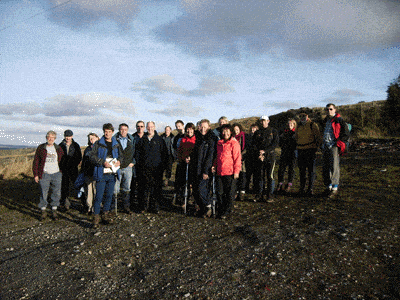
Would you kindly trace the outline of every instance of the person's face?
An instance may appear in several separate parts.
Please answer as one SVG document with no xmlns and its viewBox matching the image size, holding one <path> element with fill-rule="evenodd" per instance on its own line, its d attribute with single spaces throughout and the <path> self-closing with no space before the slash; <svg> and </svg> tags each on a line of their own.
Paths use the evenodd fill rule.
<svg viewBox="0 0 400 300">
<path fill-rule="evenodd" d="M 194 134 L 194 129 L 192 128 L 187 128 L 186 133 L 189 137 L 192 137 Z"/>
<path fill-rule="evenodd" d="M 147 125 L 147 129 L 146 127 L 148 133 L 150 136 L 154 135 L 155 131 L 155 125 L 151 122 L 150 121 Z"/>
<path fill-rule="evenodd" d="M 69 137 L 64 137 L 67 143 L 70 144 L 72 142 L 73 136 L 67 136 Z"/>
<path fill-rule="evenodd" d="M 57 137 L 53 135 L 49 135 L 46 137 L 47 143 L 48 145 L 52 146 L 54 143 L 56 138 Z"/>
<path fill-rule="evenodd" d="M 327 111 L 329 116 L 331 117 L 335 116 L 336 112 L 336 109 L 332 106 L 330 106 L 325 109 Z"/>
<path fill-rule="evenodd" d="M 292 130 L 295 128 L 295 123 L 293 121 L 289 121 L 288 124 L 289 129 Z"/>
<path fill-rule="evenodd" d="M 223 119 L 219 120 L 219 125 L 220 127 L 225 124 L 228 124 L 228 121 L 226 119 Z"/>
<path fill-rule="evenodd" d="M 165 129 L 165 133 L 167 137 L 170 136 L 171 132 L 171 128 L 170 127 L 166 127 Z"/>
<path fill-rule="evenodd" d="M 90 143 L 93 145 L 95 142 L 99 140 L 99 138 L 93 135 L 89 136 Z"/>
<path fill-rule="evenodd" d="M 240 128 L 237 126 L 235 126 L 234 129 L 235 135 L 239 135 L 240 133 Z"/>
<path fill-rule="evenodd" d="M 252 127 L 251 130 L 253 134 L 255 131 L 257 131 L 258 128 L 256 127 Z"/>
<path fill-rule="evenodd" d="M 229 140 L 229 138 L 230 138 L 232 134 L 230 129 L 226 128 L 222 131 L 222 133 L 224 140 Z"/>
<path fill-rule="evenodd" d="M 179 133 L 183 133 L 184 131 L 184 125 L 182 123 L 178 123 L 175 125 L 177 130 L 178 130 Z"/>
<path fill-rule="evenodd" d="M 137 124 L 136 127 L 138 133 L 143 133 L 145 129 L 145 124 L 141 122 Z"/>
<path fill-rule="evenodd" d="M 127 137 L 128 131 L 128 127 L 126 126 L 121 126 L 119 130 L 120 136 L 124 138 Z"/>
<path fill-rule="evenodd" d="M 113 130 L 109 129 L 105 129 L 104 132 L 104 136 L 106 140 L 107 141 L 111 141 L 113 134 Z"/>
<path fill-rule="evenodd" d="M 307 123 L 308 117 L 307 115 L 300 118 L 300 120 L 301 124 L 305 125 Z"/>
<path fill-rule="evenodd" d="M 269 124 L 269 120 L 267 120 L 263 119 L 262 122 L 262 124 L 263 128 L 267 128 Z"/>
<path fill-rule="evenodd" d="M 199 129 L 199 130 L 202 135 L 206 135 L 209 129 L 209 126 L 207 122 L 204 122 L 200 124 Z"/>
</svg>

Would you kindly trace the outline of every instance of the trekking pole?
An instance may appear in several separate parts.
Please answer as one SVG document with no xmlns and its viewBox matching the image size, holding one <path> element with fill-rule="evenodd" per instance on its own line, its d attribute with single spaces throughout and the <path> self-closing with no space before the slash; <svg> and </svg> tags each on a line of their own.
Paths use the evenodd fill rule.
<svg viewBox="0 0 400 300">
<path fill-rule="evenodd" d="M 213 216 L 215 219 L 216 215 L 216 201 L 217 201 L 215 185 L 215 174 L 213 174 L 212 187 L 212 194 L 213 192 L 212 199 L 212 208 Z"/>
<path fill-rule="evenodd" d="M 186 169 L 186 180 L 185 184 L 184 199 L 184 213 L 186 216 L 187 210 L 188 194 L 188 179 L 189 169 L 189 165 L 187 162 Z"/>
</svg>

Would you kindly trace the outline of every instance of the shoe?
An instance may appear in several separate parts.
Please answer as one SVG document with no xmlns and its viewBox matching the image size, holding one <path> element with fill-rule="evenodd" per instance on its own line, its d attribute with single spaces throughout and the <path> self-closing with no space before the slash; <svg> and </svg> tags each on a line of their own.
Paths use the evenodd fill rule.
<svg viewBox="0 0 400 300">
<path fill-rule="evenodd" d="M 46 220 L 47 216 L 47 214 L 46 210 L 42 210 L 41 215 L 40 221 L 42 221 Z"/>
<path fill-rule="evenodd" d="M 60 220 L 59 219 L 58 215 L 57 210 L 52 210 L 52 217 L 54 221 Z"/>
<path fill-rule="evenodd" d="M 70 202 L 68 197 L 67 199 L 66 197 L 64 206 L 66 211 L 68 211 L 70 208 L 71 203 Z"/>
<path fill-rule="evenodd" d="M 254 202 L 264 202 L 264 196 L 261 194 L 259 194 L 255 197 Z"/>
<path fill-rule="evenodd" d="M 208 206 L 207 211 L 203 216 L 205 218 L 210 218 L 212 215 L 212 209 L 213 208 L 209 207 Z"/>
<path fill-rule="evenodd" d="M 271 194 L 267 196 L 266 201 L 266 202 L 271 203 L 275 202 L 273 194 Z"/>
<path fill-rule="evenodd" d="M 124 206 L 124 210 L 126 214 L 131 215 L 133 214 L 129 206 Z"/>
<path fill-rule="evenodd" d="M 329 192 L 328 198 L 332 199 L 333 198 L 337 195 L 338 191 L 339 190 L 330 190 L 330 194 Z"/>
<path fill-rule="evenodd" d="M 314 193 L 312 189 L 308 189 L 310 190 L 307 190 L 307 194 L 306 195 L 310 197 L 314 195 Z"/>
<path fill-rule="evenodd" d="M 96 214 L 95 214 L 93 220 L 93 228 L 97 228 L 99 227 L 100 219 L 100 215 Z"/>
<path fill-rule="evenodd" d="M 290 184 L 289 186 L 288 184 L 285 189 L 285 192 L 288 193 L 290 192 L 291 188 Z"/>
<path fill-rule="evenodd" d="M 103 221 L 107 224 L 111 224 L 115 221 L 114 220 L 110 212 L 111 211 L 106 211 L 108 212 L 104 212 L 103 217 Z"/>
<path fill-rule="evenodd" d="M 306 193 L 304 189 L 300 189 L 298 193 L 299 198 L 300 197 L 302 197 L 306 196 Z"/>
</svg>

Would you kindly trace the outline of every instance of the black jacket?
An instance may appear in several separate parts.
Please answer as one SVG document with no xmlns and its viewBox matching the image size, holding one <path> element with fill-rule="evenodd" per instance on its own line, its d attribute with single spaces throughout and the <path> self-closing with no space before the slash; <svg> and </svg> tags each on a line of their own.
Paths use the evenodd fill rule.
<svg viewBox="0 0 400 300">
<path fill-rule="evenodd" d="M 194 148 L 191 157 L 191 161 L 190 165 L 192 166 L 194 174 L 199 175 L 204 174 L 211 175 L 211 169 L 216 152 L 216 138 L 213 132 L 210 129 L 205 135 L 197 134 Z"/>
<path fill-rule="evenodd" d="M 80 163 L 82 159 L 82 153 L 79 144 L 72 140 L 72 143 L 69 148 L 69 153 L 67 153 L 67 148 L 65 138 L 59 145 L 62 149 L 64 153 L 60 163 L 60 169 L 63 171 L 68 171 L 66 172 L 74 171 L 78 172 L 78 166 Z"/>
<path fill-rule="evenodd" d="M 277 130 L 271 127 L 264 128 L 262 127 L 254 133 L 253 139 L 253 143 L 258 152 L 254 154 L 258 156 L 260 150 L 265 150 L 265 157 L 270 161 L 275 159 L 275 149 L 278 147 L 279 143 L 279 138 Z"/>
<path fill-rule="evenodd" d="M 168 154 L 165 142 L 156 132 L 150 142 L 147 133 L 140 139 L 136 145 L 136 168 L 146 168 L 164 170 L 167 164 L 168 160 Z"/>
</svg>

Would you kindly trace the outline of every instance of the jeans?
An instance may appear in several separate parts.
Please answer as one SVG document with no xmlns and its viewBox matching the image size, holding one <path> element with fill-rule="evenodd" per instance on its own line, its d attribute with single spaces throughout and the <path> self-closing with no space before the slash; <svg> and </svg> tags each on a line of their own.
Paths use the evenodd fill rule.
<svg viewBox="0 0 400 300">
<path fill-rule="evenodd" d="M 122 168 L 120 169 L 121 175 L 121 180 L 116 179 L 116 182 L 114 188 L 114 197 L 117 201 L 120 190 L 125 194 L 124 201 L 124 206 L 129 206 L 130 204 L 129 202 L 130 198 L 126 196 L 131 190 L 131 183 L 133 175 L 132 167 L 125 167 L 127 168 Z"/>
<path fill-rule="evenodd" d="M 324 185 L 328 187 L 330 185 L 336 186 L 336 188 L 339 184 L 340 172 L 340 165 L 339 167 L 340 160 L 339 151 L 337 146 L 335 146 L 330 149 L 326 148 L 323 149 L 323 154 L 322 158 L 323 162 L 323 177 Z"/>
<path fill-rule="evenodd" d="M 110 211 L 115 182 L 116 182 L 116 175 L 114 174 L 103 174 L 103 176 L 100 180 L 96 181 L 96 193 L 94 207 L 94 214 L 98 215 L 99 213 L 100 215 L 101 208 L 101 204 L 103 201 L 103 196 L 104 198 L 104 202 L 103 211 L 105 212 Z"/>
<path fill-rule="evenodd" d="M 209 196 L 210 194 L 210 188 L 211 188 L 209 179 L 204 180 L 203 178 L 203 174 L 199 175 L 197 175 L 197 177 L 193 184 L 193 190 L 195 201 L 203 210 L 205 206 L 211 205 L 211 200 Z"/>
<path fill-rule="evenodd" d="M 60 204 L 61 190 L 61 186 L 62 176 L 61 172 L 56 172 L 58 173 L 50 174 L 44 173 L 42 177 L 39 182 L 40 186 L 40 201 L 38 206 L 40 209 L 45 208 L 46 208 L 48 204 L 47 200 L 50 187 L 52 188 L 51 200 L 51 206 L 54 207 L 58 207 Z"/>
</svg>

